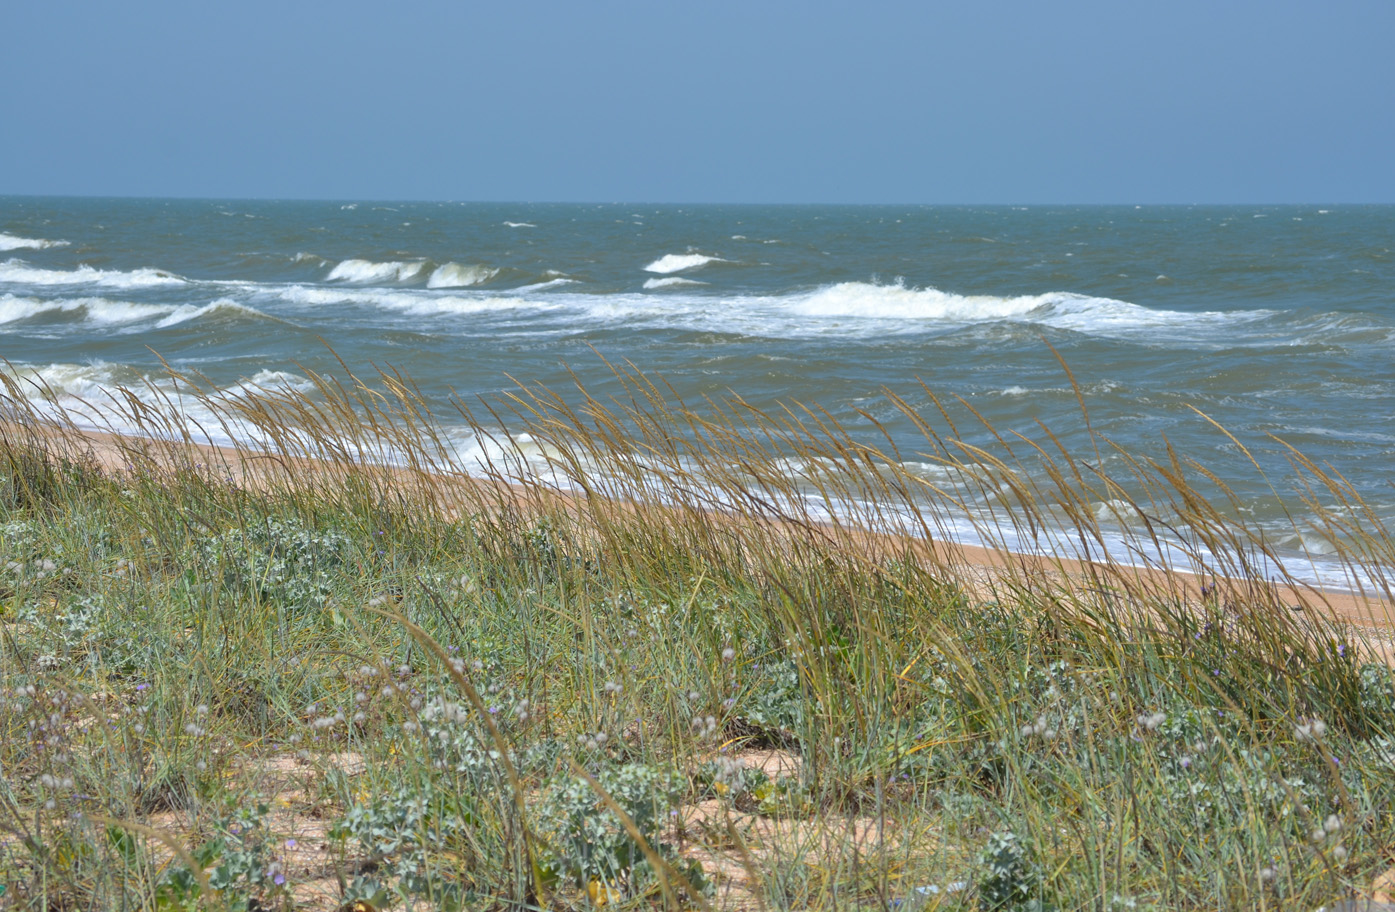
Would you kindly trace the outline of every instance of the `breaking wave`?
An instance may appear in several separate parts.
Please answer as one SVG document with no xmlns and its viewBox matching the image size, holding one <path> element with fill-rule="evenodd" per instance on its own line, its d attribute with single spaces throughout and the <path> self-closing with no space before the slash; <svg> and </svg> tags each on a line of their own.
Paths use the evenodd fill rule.
<svg viewBox="0 0 1395 912">
<path fill-rule="evenodd" d="M 647 290 L 655 290 L 664 288 L 702 286 L 708 284 L 700 281 L 679 277 L 669 277 L 665 278 L 652 278 L 645 281 L 642 287 Z"/>
<path fill-rule="evenodd" d="M 129 271 L 111 270 L 100 270 L 84 265 L 72 270 L 52 270 L 33 267 L 21 260 L 12 258 L 0 264 L 0 282 L 36 286 L 53 286 L 87 284 L 123 288 L 145 287 L 182 284 L 187 281 L 181 277 L 164 271 L 146 268 Z"/>
<path fill-rule="evenodd" d="M 644 267 L 645 271 L 661 274 L 670 274 L 699 268 L 714 262 L 730 262 L 719 257 L 693 253 L 685 254 L 666 254 Z"/>
<path fill-rule="evenodd" d="M 221 298 L 203 306 L 185 305 L 176 308 L 167 316 L 156 324 L 157 328 L 167 328 L 211 316 L 230 317 L 252 317 L 262 319 L 274 319 L 256 309 L 226 298 Z"/>
<path fill-rule="evenodd" d="M 485 283 L 499 274 L 499 269 L 482 265 L 462 265 L 451 262 L 440 266 L 432 272 L 426 284 L 428 288 L 441 288 L 464 287 Z"/>
<path fill-rule="evenodd" d="M 28 238 L 0 233 L 0 251 L 5 251 L 21 249 L 43 249 L 68 246 L 70 242 L 65 240 L 53 240 Z"/>
<path fill-rule="evenodd" d="M 113 300 L 97 297 L 49 300 L 6 294 L 0 297 L 0 324 L 13 323 L 36 317 L 61 315 L 77 317 L 88 323 L 100 325 L 111 325 L 134 322 L 170 313 L 171 307 Z"/>
<path fill-rule="evenodd" d="M 347 259 L 335 265 L 326 278 L 327 281 L 340 281 L 354 283 L 393 282 L 404 282 L 418 277 L 428 265 L 426 260 L 377 262 L 361 259 Z"/>
</svg>

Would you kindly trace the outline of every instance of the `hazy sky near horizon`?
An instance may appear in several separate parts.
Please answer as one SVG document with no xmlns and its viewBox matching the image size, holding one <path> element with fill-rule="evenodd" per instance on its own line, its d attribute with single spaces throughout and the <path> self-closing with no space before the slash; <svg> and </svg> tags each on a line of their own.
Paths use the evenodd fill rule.
<svg viewBox="0 0 1395 912">
<path fill-rule="evenodd" d="M 1379 0 L 1316 2 L 1063 0 L 1057 3 L 712 0 L 704 4 L 601 0 L 486 2 L 153 2 L 103 3 L 58 0 L 11 5 L 0 71 L 0 194 L 372 199 L 697 202 L 1114 203 L 1395 202 L 1395 3 Z"/>
</svg>

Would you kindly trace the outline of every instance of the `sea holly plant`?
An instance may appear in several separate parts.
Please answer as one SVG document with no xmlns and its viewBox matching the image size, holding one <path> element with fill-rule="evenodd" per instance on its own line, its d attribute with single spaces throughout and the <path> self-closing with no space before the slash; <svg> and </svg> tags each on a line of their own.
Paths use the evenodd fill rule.
<svg viewBox="0 0 1395 912">
<path fill-rule="evenodd" d="M 578 775 L 560 778 L 546 796 L 539 811 L 536 827 L 547 845 L 546 864 L 548 874 L 607 898 L 615 894 L 631 897 L 641 895 L 653 886 L 657 875 L 644 853 L 585 777 Z M 703 890 L 705 882 L 699 865 L 681 860 L 673 847 L 658 838 L 680 794 L 677 780 L 641 763 L 604 767 L 595 773 L 596 784 L 624 811 L 651 849 L 683 873 L 694 886 Z"/>
<path fill-rule="evenodd" d="M 386 888 L 404 900 L 428 899 L 439 907 L 456 905 L 462 889 L 453 879 L 453 870 L 433 863 L 432 852 L 448 852 L 465 847 L 474 818 L 456 796 L 446 794 L 428 782 L 418 785 L 407 784 L 366 801 L 355 802 L 329 832 L 330 837 L 343 843 L 352 842 L 377 868 L 377 875 Z M 365 881 L 356 886 L 356 891 L 365 895 L 382 892 L 379 881 Z"/>
<path fill-rule="evenodd" d="M 280 907 L 290 908 L 289 887 L 282 862 L 277 855 L 274 837 L 265 826 L 266 804 L 240 808 L 217 825 L 214 836 L 193 850 L 191 856 L 204 874 L 209 888 L 214 891 L 219 907 L 234 912 L 249 912 Z M 174 865 L 166 873 L 156 891 L 157 905 L 168 909 L 197 908 L 208 903 L 202 899 L 199 879 L 184 865 Z"/>
<path fill-rule="evenodd" d="M 300 607 L 322 603 L 332 591 L 333 574 L 347 559 L 351 542 L 348 536 L 336 530 L 312 529 L 296 518 L 268 518 L 262 521 L 227 530 L 198 544 L 199 554 L 206 567 L 221 570 L 225 586 L 258 594 L 262 599 Z"/>
<path fill-rule="evenodd" d="M 980 908 L 986 912 L 1039 912 L 1047 908 L 1040 899 L 1042 873 L 1034 858 L 1029 844 L 1010 831 L 992 833 L 978 857 L 980 873 L 977 883 Z"/>
</svg>

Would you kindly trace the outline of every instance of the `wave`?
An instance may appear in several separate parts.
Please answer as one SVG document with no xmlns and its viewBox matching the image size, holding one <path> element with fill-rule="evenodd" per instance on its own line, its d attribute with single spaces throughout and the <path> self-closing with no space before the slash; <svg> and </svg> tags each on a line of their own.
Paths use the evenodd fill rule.
<svg viewBox="0 0 1395 912">
<path fill-rule="evenodd" d="M 12 258 L 0 264 L 0 282 L 44 286 L 87 284 L 126 288 L 184 284 L 186 280 L 179 276 L 159 270 L 146 268 L 129 271 L 95 269 L 84 265 L 72 270 L 52 270 L 33 267 L 21 260 Z"/>
<path fill-rule="evenodd" d="M 320 306 L 348 303 L 419 315 L 450 314 L 468 314 L 525 309 L 550 310 L 557 305 L 510 296 L 483 296 L 442 295 L 423 291 L 388 291 L 356 290 L 308 286 L 291 286 L 281 291 L 280 297 L 292 303 Z"/>
<path fill-rule="evenodd" d="M 135 322 L 170 313 L 171 307 L 112 300 L 98 297 L 48 300 L 6 294 L 0 297 L 0 324 L 12 323 L 43 315 L 80 315 L 87 322 L 100 325 L 109 325 Z"/>
<path fill-rule="evenodd" d="M 529 293 L 548 290 L 568 285 L 575 284 L 576 280 L 566 277 L 559 276 L 545 281 L 522 286 L 512 289 L 513 293 L 518 294 Z"/>
<path fill-rule="evenodd" d="M 498 275 L 499 269 L 482 265 L 462 265 L 451 262 L 440 266 L 432 272 L 426 284 L 428 288 L 445 288 L 470 286 L 484 283 Z"/>
<path fill-rule="evenodd" d="M 724 263 L 728 261 L 719 257 L 693 253 L 685 254 L 666 254 L 644 267 L 645 271 L 662 274 L 669 274 L 699 268 L 714 262 Z"/>
<path fill-rule="evenodd" d="M 203 306 L 183 305 L 176 308 L 167 316 L 156 324 L 156 328 L 167 328 L 211 316 L 230 317 L 251 317 L 265 319 L 274 319 L 256 309 L 226 298 L 221 298 Z"/>
<path fill-rule="evenodd" d="M 535 224 L 524 222 L 505 221 L 503 224 L 508 227 L 515 228 L 537 228 Z"/>
<path fill-rule="evenodd" d="M 645 281 L 642 288 L 649 290 L 655 290 L 665 288 L 691 286 L 703 286 L 708 284 L 700 281 L 679 277 L 669 277 L 665 278 L 652 278 Z"/>
<path fill-rule="evenodd" d="M 0 371 L 6 375 L 35 412 L 80 428 L 221 445 L 235 444 L 269 448 L 274 444 L 265 433 L 236 412 L 236 401 L 252 394 L 312 393 L 314 386 L 307 378 L 284 371 L 266 370 L 214 390 L 211 397 L 200 396 L 166 373 L 149 373 L 130 365 L 99 361 L 90 363 L 0 364 Z M 142 404 L 133 408 L 133 398 Z"/>
<path fill-rule="evenodd" d="M 805 317 L 901 321 L 908 330 L 934 322 L 970 324 L 992 322 L 1029 322 L 1087 333 L 1101 333 L 1162 327 L 1184 328 L 1221 323 L 1249 322 L 1272 316 L 1272 311 L 1184 312 L 1148 308 L 1120 300 L 1063 292 L 1015 296 L 962 295 L 931 288 L 920 289 L 897 284 L 889 285 L 852 282 L 823 287 L 793 303 L 790 309 Z"/>
<path fill-rule="evenodd" d="M 64 240 L 35 239 L 0 233 L 0 251 L 5 251 L 21 249 L 46 249 L 50 248 L 68 246 L 71 242 Z"/>
<path fill-rule="evenodd" d="M 358 283 L 385 282 L 405 282 L 417 277 L 427 266 L 426 260 L 377 262 L 361 259 L 347 259 L 335 265 L 326 278 L 327 281 L 340 281 Z"/>
</svg>

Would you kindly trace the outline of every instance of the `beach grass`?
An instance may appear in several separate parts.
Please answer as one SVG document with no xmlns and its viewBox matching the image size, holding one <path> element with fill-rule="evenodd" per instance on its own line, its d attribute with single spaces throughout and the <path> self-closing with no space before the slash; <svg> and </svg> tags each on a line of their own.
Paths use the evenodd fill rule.
<svg viewBox="0 0 1395 912">
<path fill-rule="evenodd" d="M 686 405 L 657 379 L 617 366 L 624 397 L 522 387 L 498 401 L 459 404 L 451 418 L 487 442 L 467 479 L 441 423 L 401 373 L 313 378 L 314 390 L 220 393 L 197 377 L 178 377 L 187 399 L 154 403 L 134 395 L 97 404 L 121 435 L 91 433 L 39 392 L 4 377 L 0 458 L 0 906 L 30 909 L 538 908 L 797 909 L 1314 909 L 1348 896 L 1372 896 L 1395 861 L 1395 689 L 1386 636 L 1395 541 L 1341 477 L 1294 454 L 1294 480 L 1353 593 L 1324 592 L 1295 580 L 1219 479 L 1177 453 L 1123 453 L 1100 438 L 1088 454 L 1069 453 L 1050 436 L 999 435 L 993 448 L 968 443 L 956 425 L 976 420 L 968 403 L 949 402 L 925 416 L 890 391 L 885 401 L 919 423 L 925 444 L 904 454 L 868 425 L 851 431 L 813 405 L 761 410 L 735 396 Z M 953 545 L 949 517 L 969 516 L 979 549 Z M 257 442 L 213 449 L 201 436 Z M 1036 556 L 1008 543 L 1051 542 Z"/>
</svg>

